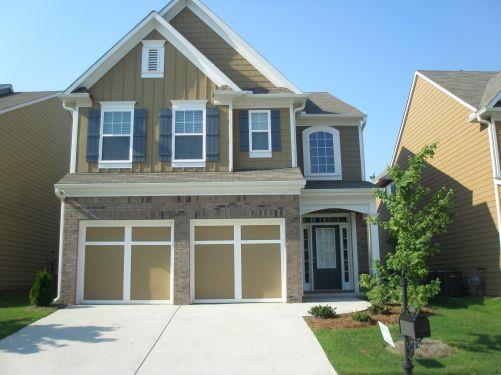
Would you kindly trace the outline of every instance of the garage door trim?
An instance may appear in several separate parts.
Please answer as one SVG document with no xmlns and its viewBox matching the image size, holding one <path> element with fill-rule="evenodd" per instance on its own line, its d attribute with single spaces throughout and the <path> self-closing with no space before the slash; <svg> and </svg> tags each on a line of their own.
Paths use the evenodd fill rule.
<svg viewBox="0 0 501 375">
<path fill-rule="evenodd" d="M 76 304 L 173 304 L 174 265 L 174 220 L 81 220 L 79 223 L 78 248 Z M 84 300 L 85 250 L 85 245 L 117 245 L 124 246 L 124 257 L 123 300 Z M 131 253 L 133 245 L 165 245 L 170 247 L 170 266 L 169 285 L 170 289 L 169 294 L 170 298 L 167 300 L 130 300 L 131 278 Z M 89 227 L 125 227 L 124 241 L 108 241 L 104 242 L 94 241 L 86 241 L 86 229 Z M 132 241 L 132 227 L 170 227 L 170 240 L 166 241 Z"/>
<path fill-rule="evenodd" d="M 257 219 L 198 219 L 190 221 L 190 303 L 229 303 L 252 302 L 286 302 L 286 257 L 285 234 L 285 218 L 267 218 Z M 212 244 L 223 244 L 225 245 L 234 244 L 234 275 L 235 299 L 195 299 L 195 245 L 210 245 Z M 245 244 L 280 244 L 280 249 L 281 257 L 280 261 L 281 283 L 281 298 L 264 298 L 248 299 L 242 298 L 241 255 L 241 246 Z M 266 226 L 273 225 L 280 225 L 280 239 L 272 240 L 241 240 L 241 227 L 245 225 L 262 225 Z M 195 241 L 195 228 L 200 226 L 233 226 L 234 232 L 234 240 L 205 241 Z"/>
</svg>

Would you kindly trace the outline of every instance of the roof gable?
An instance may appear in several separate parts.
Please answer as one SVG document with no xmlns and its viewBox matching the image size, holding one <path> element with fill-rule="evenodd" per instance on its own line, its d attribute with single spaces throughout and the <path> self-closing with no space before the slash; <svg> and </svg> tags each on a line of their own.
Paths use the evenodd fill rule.
<svg viewBox="0 0 501 375">
<path fill-rule="evenodd" d="M 69 94 L 81 87 L 89 87 L 96 83 L 99 79 L 133 48 L 150 33 L 155 29 L 168 41 L 184 55 L 201 71 L 215 83 L 219 87 L 227 86 L 236 91 L 241 91 L 239 87 L 199 51 L 171 25 L 156 12 L 152 12 L 146 17 L 128 33 L 81 76 L 65 90 L 64 94 Z"/>
<path fill-rule="evenodd" d="M 277 88 L 285 88 L 297 94 L 303 93 L 280 72 L 246 42 L 233 30 L 199 0 L 173 0 L 159 12 L 166 20 L 170 22 L 182 11 L 187 8 L 203 21 L 209 27 L 222 38 L 225 42 L 254 67 L 268 80 Z"/>
</svg>

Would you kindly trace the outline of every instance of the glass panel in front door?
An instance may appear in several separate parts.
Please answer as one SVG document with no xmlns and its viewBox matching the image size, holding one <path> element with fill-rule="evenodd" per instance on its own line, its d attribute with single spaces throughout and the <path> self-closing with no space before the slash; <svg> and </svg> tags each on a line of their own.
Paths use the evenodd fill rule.
<svg viewBox="0 0 501 375">
<path fill-rule="evenodd" d="M 336 268 L 336 260 L 335 237 L 335 232 L 334 228 L 316 228 L 316 240 L 317 262 L 317 269 L 329 269 Z"/>
</svg>

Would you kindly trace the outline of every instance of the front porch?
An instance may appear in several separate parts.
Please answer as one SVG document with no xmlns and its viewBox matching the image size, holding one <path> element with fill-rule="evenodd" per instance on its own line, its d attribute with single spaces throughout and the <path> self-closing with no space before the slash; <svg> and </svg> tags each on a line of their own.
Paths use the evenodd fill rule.
<svg viewBox="0 0 501 375">
<path fill-rule="evenodd" d="M 336 298 L 347 298 L 347 291 L 352 293 L 351 298 L 356 298 L 359 291 L 358 283 L 360 274 L 371 272 L 371 259 L 379 259 L 379 245 L 377 225 L 368 223 L 366 217 L 376 215 L 376 208 L 373 188 L 362 188 L 338 189 L 303 189 L 300 200 L 303 297 L 303 301 Z"/>
</svg>

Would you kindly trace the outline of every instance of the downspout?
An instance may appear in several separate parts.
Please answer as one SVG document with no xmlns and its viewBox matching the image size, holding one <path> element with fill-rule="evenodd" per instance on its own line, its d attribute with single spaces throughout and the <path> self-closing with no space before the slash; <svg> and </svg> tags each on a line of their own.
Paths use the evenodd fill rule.
<svg viewBox="0 0 501 375">
<path fill-rule="evenodd" d="M 481 118 L 480 114 L 476 116 L 476 120 L 480 123 L 486 125 L 488 128 L 489 139 L 491 155 L 493 175 L 493 180 L 495 197 L 497 218 L 497 225 L 499 240 L 501 245 L 501 233 L 500 229 L 501 221 L 501 205 L 499 193 L 499 187 L 496 182 L 496 178 L 499 177 L 499 157 L 498 146 L 495 141 L 497 137 L 495 133 L 495 126 L 492 121 L 489 121 Z"/>
<path fill-rule="evenodd" d="M 361 167 L 361 172 L 362 180 L 365 180 L 365 161 L 364 140 L 363 133 L 367 120 L 367 116 L 365 115 L 364 114 L 363 118 L 360 123 L 359 130 L 359 147 L 360 151 Z"/>
<path fill-rule="evenodd" d="M 296 116 L 297 112 L 302 111 L 304 110 L 306 103 L 306 99 L 303 104 L 299 107 L 295 109 L 293 109 L 293 104 L 290 108 L 291 126 L 291 153 L 292 167 L 295 168 L 298 166 L 297 161 L 297 150 L 296 127 Z"/>
<path fill-rule="evenodd" d="M 68 106 L 64 101 L 62 104 L 64 109 L 72 112 L 72 132 L 71 145 L 70 168 L 70 173 L 76 173 L 76 154 L 77 150 L 78 132 L 78 119 L 79 107 L 76 103 L 74 107 Z"/>
<path fill-rule="evenodd" d="M 57 188 L 56 187 L 55 192 L 56 196 L 61 200 L 60 219 L 59 247 L 58 262 L 57 286 L 57 295 L 53 301 L 54 302 L 59 302 L 60 298 L 61 289 L 62 269 L 62 264 L 64 233 L 64 216 L 65 210 L 64 201 L 66 196 L 64 191 Z"/>
<path fill-rule="evenodd" d="M 233 101 L 231 101 L 228 106 L 229 106 L 228 123 L 229 128 L 228 132 L 229 140 L 229 172 L 233 172 L 233 152 L 234 154 L 233 145 Z"/>
</svg>

